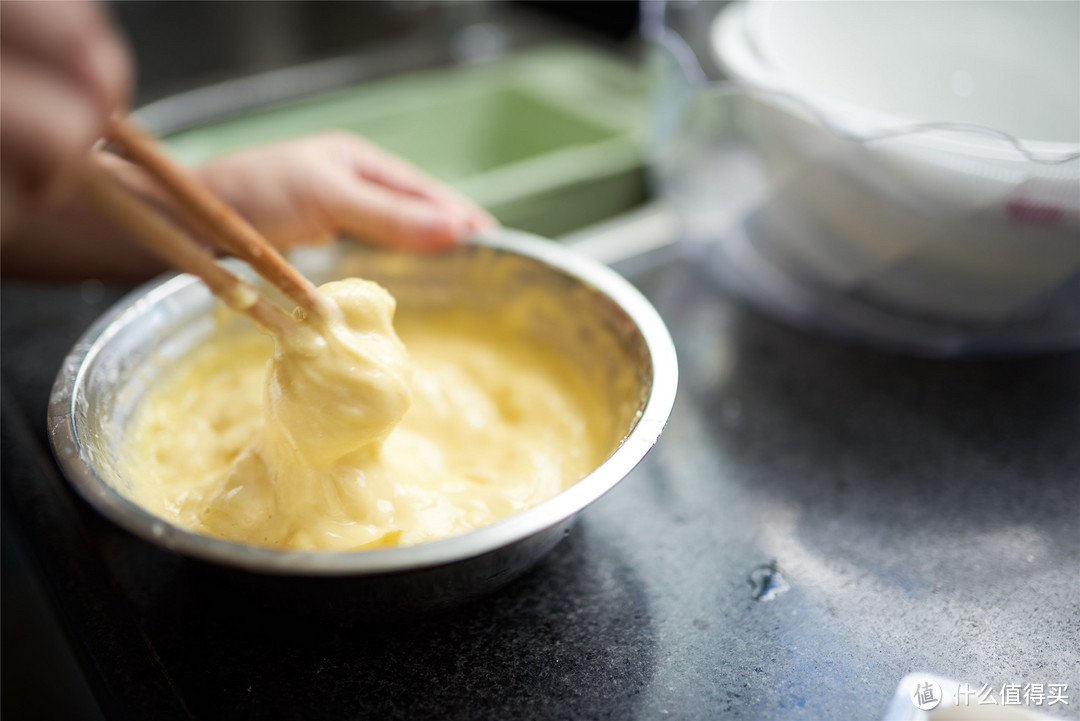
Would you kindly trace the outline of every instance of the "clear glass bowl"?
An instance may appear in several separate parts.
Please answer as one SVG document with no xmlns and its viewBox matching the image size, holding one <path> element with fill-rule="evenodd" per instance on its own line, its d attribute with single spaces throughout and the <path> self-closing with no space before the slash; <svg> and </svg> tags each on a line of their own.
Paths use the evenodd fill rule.
<svg viewBox="0 0 1080 721">
<path fill-rule="evenodd" d="M 651 164 L 658 187 L 680 216 L 687 246 L 728 289 L 757 306 L 800 325 L 881 347 L 923 354 L 953 356 L 1040 352 L 1080 346 L 1080 145 L 1073 138 L 1023 139 L 992 125 L 993 101 L 968 117 L 932 114 L 959 112 L 934 96 L 916 97 L 902 90 L 907 58 L 878 57 L 843 65 L 843 51 L 821 34 L 840 23 L 826 14 L 843 10 L 850 36 L 882 26 L 903 34 L 902 18 L 874 18 L 875 11 L 929 12 L 948 7 L 959 23 L 964 12 L 1012 13 L 1011 3 L 864 4 L 881 8 L 851 13 L 836 3 L 775 3 L 764 1 L 748 3 L 648 3 L 643 21 L 653 83 Z M 979 57 L 1008 61 L 1009 53 L 987 54 L 1003 24 L 983 19 L 983 33 L 958 45 L 975 47 L 965 58 L 938 57 L 940 74 L 958 84 L 953 93 L 970 91 L 950 63 L 966 61 L 977 79 Z M 1036 30 L 1054 22 L 1033 12 L 1031 23 L 1015 28 L 1014 47 L 1037 43 Z M 789 13 L 808 14 L 799 26 L 814 42 L 794 43 Z M 1029 112 L 1069 112 L 1071 97 Z M 1036 78 L 1048 69 L 1037 62 L 1021 70 Z M 873 98 L 867 80 L 879 80 L 887 89 Z M 1025 102 L 1034 103 L 1039 94 L 1021 87 Z M 1011 126 L 1015 113 L 1002 113 L 1002 126 Z M 936 57 L 923 39 L 921 57 Z M 823 64 L 794 74 L 791 66 Z"/>
</svg>

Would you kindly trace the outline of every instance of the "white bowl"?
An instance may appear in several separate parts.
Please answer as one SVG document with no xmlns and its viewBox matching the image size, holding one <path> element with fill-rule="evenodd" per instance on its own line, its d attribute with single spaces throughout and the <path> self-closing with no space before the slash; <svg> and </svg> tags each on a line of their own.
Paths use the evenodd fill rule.
<svg viewBox="0 0 1080 721">
<path fill-rule="evenodd" d="M 1060 155 L 1076 152 L 1080 130 L 1080 4 L 1073 2 L 1019 2 L 970 0 L 966 2 L 753 2 L 730 12 L 742 19 L 727 26 L 744 37 L 741 42 L 715 45 L 725 65 L 758 84 L 795 91 L 830 112 L 834 120 L 863 135 L 903 122 L 958 121 L 982 125 L 1011 134 L 1041 154 Z M 958 138 L 963 143 L 985 146 L 976 135 Z M 723 20 L 713 30 L 723 35 Z"/>
<path fill-rule="evenodd" d="M 1060 290 L 1080 278 L 1080 4 L 1061 2 L 759 2 L 732 4 L 719 13 L 710 31 L 712 49 L 724 72 L 752 96 L 740 121 L 770 180 L 772 194 L 750 243 L 764 257 L 785 259 L 781 270 L 858 301 L 902 316 L 979 328 L 1016 322 L 1050 312 L 1062 302 Z M 1064 333 L 1074 339 L 1080 328 L 1067 327 Z"/>
</svg>

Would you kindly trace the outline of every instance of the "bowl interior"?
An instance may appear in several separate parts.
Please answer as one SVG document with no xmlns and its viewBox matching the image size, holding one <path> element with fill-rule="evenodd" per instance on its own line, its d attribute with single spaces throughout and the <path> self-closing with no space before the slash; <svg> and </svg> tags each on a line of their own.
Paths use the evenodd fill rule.
<svg viewBox="0 0 1080 721">
<path fill-rule="evenodd" d="M 511 308 L 516 322 L 538 341 L 563 349 L 585 372 L 607 406 L 612 456 L 581 482 L 539 506 L 464 536 L 412 547 L 360 552 L 300 552 L 251 547 L 202 536 L 169 525 L 129 501 L 132 485 L 117 461 L 126 426 L 145 391 L 178 358 L 219 330 L 222 323 L 242 325 L 248 321 L 215 311 L 216 303 L 202 284 L 188 276 L 177 276 L 119 305 L 88 332 L 59 376 L 50 413 L 57 458 L 79 491 L 108 516 L 127 529 L 167 547 L 210 560 L 252 569 L 294 573 L 350 573 L 381 572 L 445 562 L 485 552 L 563 522 L 619 481 L 656 440 L 674 398 L 674 368 L 656 398 L 658 373 L 652 336 L 659 332 L 663 362 L 674 364 L 674 352 L 662 323 L 645 300 L 626 282 L 604 267 L 537 240 L 513 238 L 504 246 L 481 244 L 433 255 L 398 254 L 347 244 L 310 250 L 295 257 L 296 265 L 317 283 L 358 275 L 383 283 L 397 299 L 399 310 L 412 313 L 457 308 L 480 314 Z M 545 261 L 534 254 L 554 254 Z M 580 273 L 568 267 L 581 263 Z"/>
</svg>

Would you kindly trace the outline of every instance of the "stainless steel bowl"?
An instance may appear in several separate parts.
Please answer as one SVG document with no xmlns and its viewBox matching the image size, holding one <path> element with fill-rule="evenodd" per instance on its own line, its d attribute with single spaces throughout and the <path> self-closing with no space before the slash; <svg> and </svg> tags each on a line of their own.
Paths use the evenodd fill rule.
<svg viewBox="0 0 1080 721">
<path fill-rule="evenodd" d="M 394 253 L 347 243 L 302 251 L 293 260 L 316 283 L 357 275 L 380 281 L 397 297 L 400 309 L 459 305 L 481 313 L 496 304 L 542 302 L 520 316 L 536 336 L 566 349 L 588 366 L 610 401 L 614 432 L 622 439 L 611 455 L 592 473 L 548 501 L 479 530 L 445 540 L 408 547 L 355 552 L 289 551 L 239 544 L 178 528 L 129 501 L 130 479 L 125 479 L 117 461 L 126 423 L 143 394 L 170 362 L 204 340 L 221 320 L 213 312 L 215 300 L 194 276 L 177 275 L 153 282 L 129 295 L 93 324 L 68 355 L 54 384 L 48 416 L 51 440 L 58 462 L 79 493 L 103 514 L 124 529 L 162 548 L 230 569 L 258 586 L 351 608 L 404 611 L 442 607 L 476 597 L 517 577 L 551 549 L 569 530 L 577 514 L 623 479 L 658 439 L 672 408 L 677 384 L 677 359 L 669 333 L 651 304 L 630 284 L 605 266 L 548 241 L 509 231 L 500 231 L 463 248 L 431 256 Z M 250 274 L 246 267 L 236 263 L 234 269 Z"/>
</svg>

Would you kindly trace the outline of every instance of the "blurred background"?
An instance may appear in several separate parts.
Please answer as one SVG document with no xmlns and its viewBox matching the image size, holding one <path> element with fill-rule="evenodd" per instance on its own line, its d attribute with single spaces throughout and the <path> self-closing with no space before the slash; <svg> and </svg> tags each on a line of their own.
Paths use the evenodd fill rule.
<svg viewBox="0 0 1080 721">
<path fill-rule="evenodd" d="M 318 2 L 295 0 L 208 3 L 195 0 L 179 0 L 168 2 L 110 2 L 113 16 L 127 34 L 139 69 L 137 106 L 173 93 L 227 79 L 342 55 L 365 53 L 385 64 L 373 70 L 373 75 L 384 75 L 406 67 L 419 68 L 446 61 L 456 32 L 480 23 L 494 23 L 502 37 L 498 48 L 506 50 L 559 40 L 575 40 L 600 44 L 615 52 L 631 54 L 636 44 L 639 3 L 631 1 L 550 2 L 535 0 L 508 2 L 405 0 L 329 0 Z M 404 48 L 418 45 L 418 39 L 426 42 L 410 57 L 400 58 Z"/>
<path fill-rule="evenodd" d="M 140 72 L 138 103 L 141 122 L 167 137 L 173 154 L 192 165 L 237 148 L 329 129 L 349 129 L 410 160 L 489 209 L 505 225 L 551 237 L 562 235 L 635 206 L 645 198 L 644 153 L 647 90 L 640 71 L 639 6 L 631 2 L 421 2 L 119 3 L 113 9 L 131 40 Z"/>
</svg>

